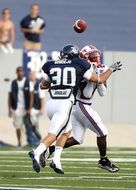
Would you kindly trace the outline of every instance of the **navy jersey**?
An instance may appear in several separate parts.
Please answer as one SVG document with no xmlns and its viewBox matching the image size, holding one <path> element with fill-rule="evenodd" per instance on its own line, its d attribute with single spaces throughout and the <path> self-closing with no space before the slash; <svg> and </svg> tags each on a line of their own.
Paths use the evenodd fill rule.
<svg viewBox="0 0 136 190">
<path fill-rule="evenodd" d="M 24 17 L 20 23 L 21 28 L 30 29 L 32 29 L 38 26 L 39 26 L 40 29 L 43 29 L 45 27 L 45 23 L 44 19 L 40 16 L 38 16 L 34 18 L 33 18 L 29 15 L 28 14 L 25 18 Z M 35 42 L 40 42 L 40 36 L 39 34 L 31 33 L 24 33 L 25 38 L 30 41 Z"/>
<path fill-rule="evenodd" d="M 44 64 L 42 68 L 44 72 L 45 73 L 47 74 L 50 80 L 51 84 L 51 89 L 72 89 L 72 92 L 75 91 L 82 80 L 83 78 L 83 76 L 87 70 L 89 70 L 91 66 L 89 63 L 84 60 L 80 59 L 75 59 L 73 60 L 61 60 L 54 62 L 56 61 L 51 61 Z M 61 91 L 60 93 L 62 93 Z"/>
</svg>

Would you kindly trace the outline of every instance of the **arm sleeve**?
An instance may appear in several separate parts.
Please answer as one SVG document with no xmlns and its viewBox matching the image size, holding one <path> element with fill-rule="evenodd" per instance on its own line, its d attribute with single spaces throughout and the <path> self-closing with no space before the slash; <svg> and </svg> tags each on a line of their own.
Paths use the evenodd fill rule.
<svg viewBox="0 0 136 190">
<path fill-rule="evenodd" d="M 100 96 L 105 96 L 107 91 L 107 87 L 106 84 L 98 84 L 97 86 L 97 90 Z"/>
<path fill-rule="evenodd" d="M 89 69 L 84 73 L 83 78 L 85 78 L 86 80 L 90 80 L 92 75 L 93 74 L 92 69 Z"/>
<path fill-rule="evenodd" d="M 43 79 L 49 82 L 50 81 L 49 76 L 45 73 L 41 76 L 43 76 Z"/>
</svg>

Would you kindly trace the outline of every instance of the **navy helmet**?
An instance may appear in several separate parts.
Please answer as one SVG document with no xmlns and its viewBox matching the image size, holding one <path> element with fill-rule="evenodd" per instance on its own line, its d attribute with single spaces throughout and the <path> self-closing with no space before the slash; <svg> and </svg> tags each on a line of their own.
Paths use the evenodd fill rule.
<svg viewBox="0 0 136 190">
<path fill-rule="evenodd" d="M 74 59 L 79 58 L 79 54 L 80 54 L 79 48 L 75 45 L 70 44 L 65 46 L 64 46 L 60 52 L 60 58 L 63 59 L 70 59 L 70 60 Z"/>
</svg>

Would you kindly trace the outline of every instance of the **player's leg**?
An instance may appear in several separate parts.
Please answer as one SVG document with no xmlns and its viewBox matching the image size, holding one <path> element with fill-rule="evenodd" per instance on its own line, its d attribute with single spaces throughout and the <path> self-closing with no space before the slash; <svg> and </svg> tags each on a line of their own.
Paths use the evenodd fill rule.
<svg viewBox="0 0 136 190">
<path fill-rule="evenodd" d="M 73 109 L 71 117 L 72 123 L 72 127 L 73 137 L 72 137 L 67 141 L 65 140 L 67 140 L 69 135 L 68 134 L 68 133 L 62 135 L 60 139 L 57 140 L 55 148 L 54 156 L 53 161 L 56 165 L 60 172 L 61 171 L 63 170 L 61 168 L 60 157 L 63 147 L 68 147 L 72 146 L 76 144 L 81 144 L 83 141 L 86 129 L 86 127 L 80 122 L 79 121 L 77 117 L 77 116 L 76 112 L 77 114 L 76 106 L 73 106 Z M 70 125 L 67 129 L 67 130 L 71 129 Z M 71 124 L 70 122 L 69 125 Z"/>
<path fill-rule="evenodd" d="M 45 152 L 40 156 L 41 160 L 40 158 L 41 166 L 43 167 L 47 166 L 46 165 L 47 160 L 51 157 L 49 156 L 52 156 L 55 151 L 55 147 L 57 147 L 55 145 L 51 145 L 51 147 L 50 145 L 46 152 Z M 67 139 L 63 148 L 63 149 L 66 148 L 76 145 L 77 145 L 81 144 L 75 139 L 73 138 L 75 137 L 71 137 L 67 138 Z M 63 141 L 62 138 L 61 140 Z"/>
<path fill-rule="evenodd" d="M 55 147 L 56 147 L 55 145 L 51 145 L 50 147 L 49 145 L 49 148 L 41 154 L 40 159 L 40 165 L 43 167 L 45 167 L 48 159 L 51 157 L 49 156 L 52 156 L 56 149 Z M 71 147 L 72 146 L 77 145 L 80 143 L 73 138 L 74 137 L 69 137 L 66 141 L 64 146 L 63 149 L 65 148 Z M 57 150 L 59 149 L 57 145 Z M 62 149 L 60 148 L 61 153 L 62 151 L 61 152 Z M 62 139 L 60 140 L 63 141 Z M 62 138 L 64 137 L 60 137 Z"/>
<path fill-rule="evenodd" d="M 67 139 L 65 143 L 64 148 L 66 148 L 76 145 L 82 144 L 84 137 L 86 129 L 84 125 L 78 120 L 77 115 L 78 114 L 76 114 L 78 110 L 77 111 L 76 106 L 73 106 L 71 117 L 72 123 L 72 130 L 73 136 Z M 45 164 L 50 156 L 55 152 L 55 145 L 51 145 L 53 146 L 50 146 L 48 150 L 47 150 L 45 154 L 41 155 L 43 156 L 42 160 L 44 160 L 43 165 L 44 168 Z M 63 137 L 59 140 L 63 142 Z"/>
<path fill-rule="evenodd" d="M 50 147 L 40 155 L 40 165 L 43 167 L 45 167 L 46 163 L 48 159 L 53 153 L 54 151 L 55 153 L 55 147 L 53 144 L 52 146 L 48 146 Z M 56 142 L 57 152 L 61 151 L 60 152 L 60 154 L 59 152 L 58 157 L 60 156 L 63 148 L 67 139 L 69 136 L 70 132 L 62 134 L 60 138 L 58 138 L 58 140 Z M 58 113 L 57 115 L 57 119 L 60 119 L 60 115 Z M 57 154 L 55 154 L 55 157 L 57 157 Z M 56 139 L 56 136 L 55 137 Z"/>
<path fill-rule="evenodd" d="M 97 145 L 99 150 L 100 156 L 101 157 L 105 157 L 106 156 L 107 146 L 107 135 L 99 137 L 97 135 Z"/>
<path fill-rule="evenodd" d="M 63 133 L 59 139 L 58 139 L 56 143 L 54 155 L 52 161 L 50 165 L 50 167 L 54 169 L 55 172 L 60 174 L 64 174 L 64 172 L 61 166 L 61 164 L 60 160 L 63 149 L 64 146 L 66 141 L 70 134 L 70 131 L 68 132 Z"/>
<path fill-rule="evenodd" d="M 68 148 L 72 146 L 79 145 L 80 143 L 72 136 L 73 137 L 69 137 L 66 142 L 64 146 L 64 148 Z"/>
<path fill-rule="evenodd" d="M 74 106 L 71 117 L 72 122 L 72 126 L 71 127 L 71 122 L 69 122 L 68 126 L 65 132 L 67 133 L 62 134 L 60 138 L 58 139 L 56 143 L 54 155 L 51 165 L 52 167 L 52 163 L 56 165 L 56 167 L 57 171 L 55 171 L 59 173 L 63 173 L 63 171 L 61 167 L 60 158 L 62 150 L 65 145 L 65 147 L 72 146 L 73 144 L 76 140 L 76 144 L 81 144 L 83 141 L 84 136 L 86 128 L 80 123 L 76 117 L 76 114 L 74 114 L 74 110 L 76 109 L 75 106 Z M 67 140 L 69 135 L 71 134 L 68 132 L 72 127 L 73 137 L 74 138 L 69 138 L 74 140 L 72 142 L 71 140 L 72 144 L 67 144 L 70 142 L 68 141 L 68 143 L 66 143 L 66 139 Z"/>
<path fill-rule="evenodd" d="M 103 124 L 100 117 L 99 116 L 96 111 L 95 111 L 88 105 L 84 105 L 86 104 L 79 103 L 79 105 L 80 111 L 78 112 L 82 112 L 85 122 L 86 127 L 87 127 L 91 130 L 96 133 L 97 137 L 97 145 L 100 153 L 100 157 L 102 157 L 106 156 L 107 142 L 106 143 L 107 130 L 105 126 Z"/>
<path fill-rule="evenodd" d="M 67 139 L 67 141 L 65 143 L 64 148 L 66 148 L 76 145 L 82 144 L 83 142 L 84 137 L 86 129 L 86 128 L 83 123 L 85 122 L 82 123 L 79 121 L 77 113 L 78 109 L 77 111 L 76 106 L 73 106 L 73 109 L 71 117 L 72 123 L 72 132 L 73 136 Z"/>
<path fill-rule="evenodd" d="M 79 120 L 80 116 L 78 113 L 78 107 L 75 105 L 74 104 L 72 111 L 71 117 L 72 125 L 72 132 L 73 136 L 67 139 L 66 144 L 65 142 L 64 148 L 66 148 L 76 145 L 82 144 L 83 142 L 84 137 L 86 129 L 85 124 L 84 126 L 84 122 L 82 119 L 82 122 Z"/>
<path fill-rule="evenodd" d="M 67 125 L 69 121 L 72 105 L 72 104 L 70 100 L 65 100 L 61 101 L 50 100 L 47 104 L 47 113 L 50 119 L 51 119 L 51 123 L 50 128 L 48 135 L 44 138 L 39 146 L 33 151 L 29 152 L 29 156 L 31 157 L 33 164 L 33 168 L 36 172 L 40 172 L 40 166 L 39 159 L 41 154 L 45 151 L 46 151 L 49 146 L 55 141 L 57 137 L 63 133 L 67 127 Z M 65 108 L 64 106 L 65 104 Z"/>
<path fill-rule="evenodd" d="M 60 131 L 57 136 L 57 140 L 58 138 L 56 145 L 54 157 L 52 161 L 51 166 L 54 170 L 55 171 L 58 173 L 62 173 L 62 174 L 64 173 L 61 167 L 60 158 L 64 145 L 68 137 L 69 137 L 72 126 L 70 121 L 69 120 L 70 115 L 69 114 L 71 113 L 66 113 L 66 110 L 64 113 L 64 110 L 61 114 L 60 112 L 54 115 L 52 121 L 55 120 L 53 123 L 57 122 L 55 125 L 55 129 L 58 122 L 62 121 L 64 122 L 66 126 L 64 130 L 63 128 L 64 133 L 61 135 Z M 53 127 L 52 130 L 50 129 L 51 132 L 57 134 L 54 131 Z M 66 121 L 64 121 L 63 120 L 63 119 L 65 120 L 66 117 Z M 64 105 L 66 106 L 65 108 L 68 106 Z M 60 125 L 62 125 L 61 123 Z"/>
<path fill-rule="evenodd" d="M 105 126 L 101 120 L 101 119 L 97 112 L 90 107 L 90 106 L 79 103 L 80 110 L 81 110 L 84 115 L 84 116 L 86 119 L 86 126 L 94 132 L 96 133 L 97 137 L 97 144 L 99 151 L 100 155 L 100 159 L 98 163 L 98 166 L 109 171 L 114 172 L 119 170 L 118 166 L 115 165 L 111 163 L 111 161 L 107 158 L 106 154 L 107 146 L 106 135 L 107 137 L 107 130 Z"/>
<path fill-rule="evenodd" d="M 80 143 L 75 139 L 74 139 L 73 135 L 72 137 L 70 137 L 67 139 L 63 148 L 68 148 L 72 146 L 79 145 Z M 53 145 L 49 147 L 49 151 L 47 153 L 48 155 L 46 157 L 46 161 L 55 151 L 55 145 Z"/>
<path fill-rule="evenodd" d="M 52 153 L 55 152 L 54 155 L 54 156 L 50 165 L 50 167 L 54 169 L 55 172 L 62 174 L 64 174 L 64 171 L 62 169 L 60 159 L 62 151 L 66 141 L 70 134 L 72 126 L 71 121 L 69 121 L 69 124 L 68 122 L 67 127 L 63 134 L 59 137 L 58 138 L 56 142 L 56 146 L 54 146 L 54 149 Z M 50 155 L 49 150 L 48 152 L 49 148 L 47 151 L 42 154 L 41 153 L 40 159 L 40 163 L 42 167 L 45 167 L 47 161 Z"/>
</svg>

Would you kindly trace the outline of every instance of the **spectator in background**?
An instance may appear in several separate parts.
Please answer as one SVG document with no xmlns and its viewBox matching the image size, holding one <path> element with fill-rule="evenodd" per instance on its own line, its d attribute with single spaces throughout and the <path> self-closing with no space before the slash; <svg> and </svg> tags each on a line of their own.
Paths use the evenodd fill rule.
<svg viewBox="0 0 136 190">
<path fill-rule="evenodd" d="M 19 68 L 18 66 L 16 70 L 17 78 L 11 82 L 11 85 L 9 90 L 8 101 L 8 106 L 9 114 L 8 112 L 9 117 L 12 117 L 13 115 L 13 125 L 14 125 L 16 129 L 16 133 L 18 142 L 18 146 L 21 146 L 21 130 L 23 126 L 24 123 L 23 118 L 24 120 L 24 115 L 28 112 L 30 115 L 33 104 L 33 85 L 29 80 L 24 77 L 24 72 L 22 67 L 20 66 Z"/>
<path fill-rule="evenodd" d="M 4 8 L 6 9 L 3 9 L 2 14 L 2 19 L 0 21 L 0 46 L 1 50 L 5 53 L 10 53 L 8 52 L 12 53 L 14 52 L 13 47 L 15 39 L 15 35 L 14 24 L 11 20 L 10 17 L 10 10 L 8 8 Z"/>
<path fill-rule="evenodd" d="M 31 82 L 32 80 L 32 82 L 34 86 L 34 94 L 33 98 L 34 96 L 33 106 L 31 112 L 31 121 L 34 128 L 35 135 L 40 139 L 41 139 L 41 136 L 39 132 L 39 117 L 44 113 L 45 101 L 45 90 L 41 90 L 39 86 L 39 85 L 41 81 L 37 79 L 36 78 L 36 73 L 34 71 L 30 71 L 29 78 Z"/>
<path fill-rule="evenodd" d="M 42 46 L 40 39 L 40 35 L 44 32 L 45 24 L 45 23 L 44 19 L 40 16 L 39 15 L 39 10 L 40 12 L 39 5 L 37 4 L 33 4 L 31 7 L 30 12 L 31 13 L 24 18 L 23 18 L 20 24 L 21 26 L 21 30 L 24 34 L 25 39 L 24 44 L 24 49 L 27 50 L 35 50 L 33 51 L 41 50 Z"/>
</svg>

